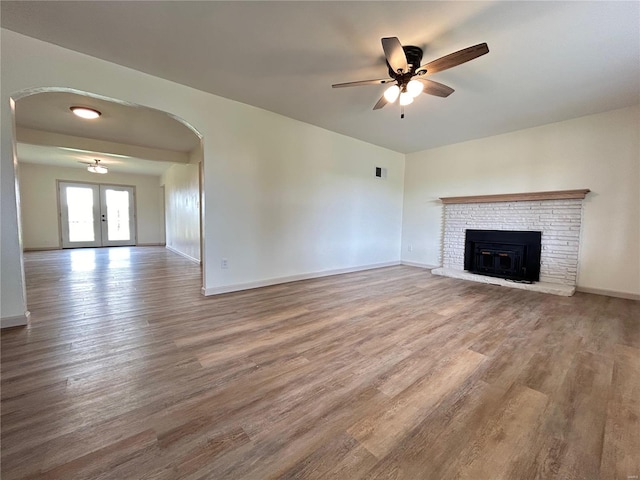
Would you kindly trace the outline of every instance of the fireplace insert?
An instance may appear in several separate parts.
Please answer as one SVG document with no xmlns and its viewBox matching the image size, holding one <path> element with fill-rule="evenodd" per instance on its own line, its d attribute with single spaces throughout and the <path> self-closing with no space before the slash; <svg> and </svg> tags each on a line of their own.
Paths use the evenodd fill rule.
<svg viewBox="0 0 640 480">
<path fill-rule="evenodd" d="M 539 281 L 541 246 L 541 232 L 537 231 L 471 230 L 467 229 L 465 237 L 464 269 L 472 273 L 485 275 L 526 282 Z"/>
</svg>

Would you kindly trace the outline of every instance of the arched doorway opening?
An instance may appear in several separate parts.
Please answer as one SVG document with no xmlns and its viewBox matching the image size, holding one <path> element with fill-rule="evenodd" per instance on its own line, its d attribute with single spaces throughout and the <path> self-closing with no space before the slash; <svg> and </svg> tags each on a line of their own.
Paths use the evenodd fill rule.
<svg viewBox="0 0 640 480">
<path fill-rule="evenodd" d="M 70 246 L 63 244 L 63 229 L 60 212 L 60 181 L 65 180 L 79 183 L 121 185 L 140 184 L 136 190 L 137 226 L 134 245 L 155 245 L 166 244 L 166 248 L 203 265 L 203 212 L 204 194 L 202 189 L 204 172 L 202 135 L 186 121 L 172 114 L 148 107 L 73 89 L 53 87 L 25 90 L 11 97 L 14 102 L 13 119 L 13 147 L 17 160 L 14 164 L 19 208 L 18 219 L 22 246 L 20 262 L 23 263 L 23 250 L 57 249 Z M 89 107 L 101 113 L 95 121 L 77 118 L 70 109 L 74 106 Z M 93 174 L 86 169 L 96 160 L 109 171 L 107 175 Z M 149 185 L 153 185 L 153 178 L 157 179 L 155 192 Z M 21 188 L 28 182 L 31 188 Z"/>
</svg>

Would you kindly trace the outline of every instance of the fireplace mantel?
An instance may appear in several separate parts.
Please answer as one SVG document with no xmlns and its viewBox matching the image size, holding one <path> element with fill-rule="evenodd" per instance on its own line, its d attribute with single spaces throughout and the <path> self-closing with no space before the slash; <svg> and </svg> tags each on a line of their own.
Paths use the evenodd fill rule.
<svg viewBox="0 0 640 480">
<path fill-rule="evenodd" d="M 540 192 L 517 193 L 473 196 L 443 197 L 440 198 L 443 204 L 485 203 L 506 202 L 529 201 L 554 200 L 583 199 L 590 190 L 588 189 L 578 189 L 576 190 L 565 190 Z"/>
</svg>

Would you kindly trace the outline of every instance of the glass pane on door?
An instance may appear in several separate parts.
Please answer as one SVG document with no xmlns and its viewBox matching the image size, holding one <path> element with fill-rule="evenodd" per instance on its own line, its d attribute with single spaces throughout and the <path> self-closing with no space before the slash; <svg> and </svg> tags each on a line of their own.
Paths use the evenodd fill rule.
<svg viewBox="0 0 640 480">
<path fill-rule="evenodd" d="M 96 247 L 101 245 L 100 221 L 100 210 L 99 189 L 97 185 L 66 182 L 58 182 L 59 192 L 59 205 L 62 248 Z"/>
<path fill-rule="evenodd" d="M 66 192 L 69 238 L 69 242 L 95 242 L 94 219 L 94 202 L 93 204 L 94 194 L 92 188 L 76 187 L 66 187 Z"/>
<path fill-rule="evenodd" d="M 107 210 L 107 241 L 126 241 L 131 240 L 130 223 L 130 196 L 128 191 L 106 189 L 105 193 Z"/>
</svg>

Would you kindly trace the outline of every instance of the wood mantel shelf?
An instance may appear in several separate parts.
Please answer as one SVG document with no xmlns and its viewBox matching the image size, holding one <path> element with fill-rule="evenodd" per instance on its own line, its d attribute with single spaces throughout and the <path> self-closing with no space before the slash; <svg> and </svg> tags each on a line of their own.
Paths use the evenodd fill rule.
<svg viewBox="0 0 640 480">
<path fill-rule="evenodd" d="M 586 195 L 591 190 L 587 189 L 580 189 L 576 190 L 565 190 L 541 192 L 516 193 L 510 194 L 502 194 L 474 196 L 444 197 L 439 198 L 443 204 L 483 203 L 526 201 L 556 200 L 577 199 L 584 199 Z"/>
</svg>

